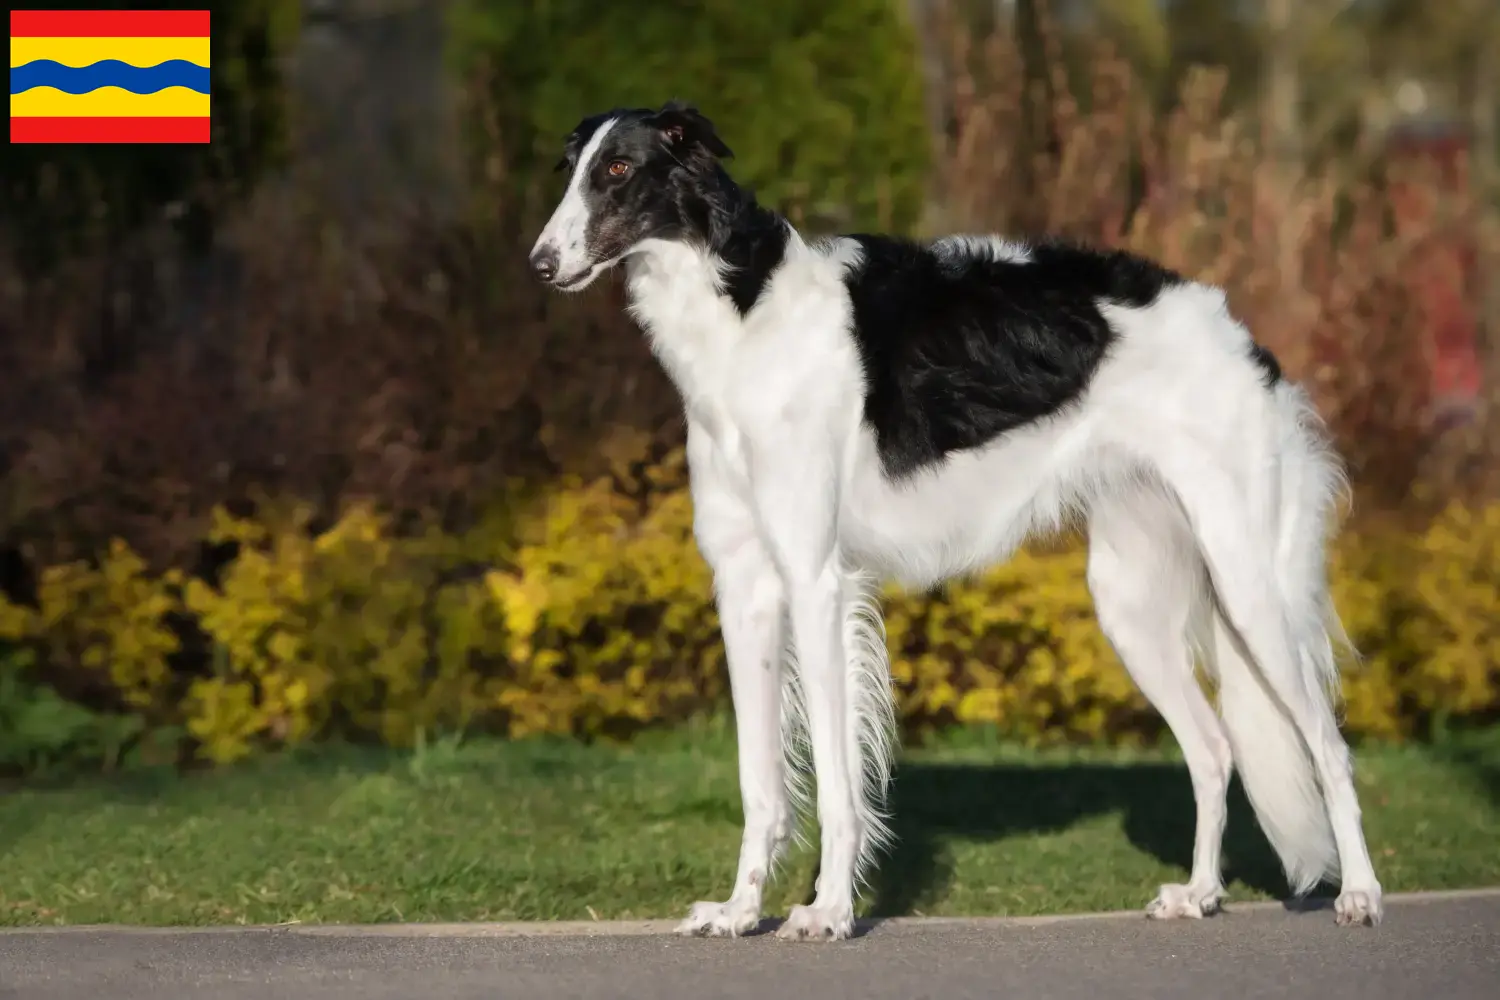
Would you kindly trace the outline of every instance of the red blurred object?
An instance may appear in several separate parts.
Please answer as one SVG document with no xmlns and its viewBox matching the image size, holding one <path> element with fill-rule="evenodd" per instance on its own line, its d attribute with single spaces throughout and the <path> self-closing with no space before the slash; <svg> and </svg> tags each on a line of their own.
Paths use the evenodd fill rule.
<svg viewBox="0 0 1500 1000">
<path fill-rule="evenodd" d="M 1437 410 L 1468 409 L 1478 399 L 1481 379 L 1478 352 L 1478 321 L 1473 305 L 1477 279 L 1477 247 L 1465 233 L 1443 228 L 1432 218 L 1437 210 L 1432 188 L 1396 178 L 1389 189 L 1397 234 L 1431 233 L 1413 255 L 1412 267 L 1406 272 L 1409 286 L 1421 310 L 1423 347 L 1430 364 L 1431 387 Z M 1399 125 L 1387 137 L 1386 151 L 1388 164 L 1427 165 L 1426 177 L 1436 177 L 1442 193 L 1463 196 L 1468 184 L 1469 135 L 1463 126 L 1443 120 L 1422 120 Z"/>
</svg>

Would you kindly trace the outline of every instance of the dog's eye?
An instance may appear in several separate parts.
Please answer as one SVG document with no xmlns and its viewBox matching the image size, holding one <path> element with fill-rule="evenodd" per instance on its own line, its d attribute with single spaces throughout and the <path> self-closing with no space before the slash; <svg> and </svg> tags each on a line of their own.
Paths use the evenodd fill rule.
<svg viewBox="0 0 1500 1000">
<path fill-rule="evenodd" d="M 617 177 L 623 176 L 630 170 L 630 165 L 626 162 L 622 160 L 614 160 L 608 166 L 608 172 L 610 176 Z"/>
</svg>

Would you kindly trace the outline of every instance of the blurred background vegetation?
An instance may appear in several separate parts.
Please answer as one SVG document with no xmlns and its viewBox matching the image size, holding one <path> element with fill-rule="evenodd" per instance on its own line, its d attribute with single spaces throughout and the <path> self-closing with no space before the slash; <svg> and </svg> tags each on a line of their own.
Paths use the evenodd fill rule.
<svg viewBox="0 0 1500 1000">
<path fill-rule="evenodd" d="M 0 771 L 116 763 L 150 745 L 182 760 L 227 761 L 264 748 L 332 736 L 404 745 L 443 731 L 619 736 L 723 708 L 727 695 L 708 578 L 692 543 L 676 398 L 623 313 L 618 282 L 577 298 L 548 295 L 525 274 L 524 255 L 555 196 L 557 144 L 579 118 L 607 107 L 692 99 L 721 126 L 737 177 L 809 230 L 1054 232 L 1142 251 L 1228 290 L 1232 305 L 1316 397 L 1352 467 L 1356 502 L 1335 558 L 1337 598 L 1366 660 L 1350 670 L 1347 718 L 1356 737 L 1410 740 L 1455 720 L 1492 721 L 1500 704 L 1500 305 L 1499 198 L 1500 6 L 1485 0 L 905 0 L 646 0 L 601 6 L 581 0 L 256 0 L 214 7 L 214 142 L 206 148 L 12 147 L 0 177 Z M 1026 742 L 1153 742 L 1163 734 L 1093 625 L 1077 540 L 1063 540 L 938 595 L 890 594 L 891 637 L 901 711 L 910 732 L 982 721 Z"/>
</svg>

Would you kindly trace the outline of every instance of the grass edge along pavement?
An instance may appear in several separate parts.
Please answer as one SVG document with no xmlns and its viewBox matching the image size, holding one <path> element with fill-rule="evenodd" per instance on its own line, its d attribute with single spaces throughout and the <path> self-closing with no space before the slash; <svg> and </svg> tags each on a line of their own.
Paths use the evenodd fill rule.
<svg viewBox="0 0 1500 1000">
<path fill-rule="evenodd" d="M 720 722 L 644 737 L 629 746 L 588 745 L 558 740 L 438 742 L 415 754 L 331 746 L 282 754 L 188 777 L 160 768 L 51 788 L 23 788 L 0 797 L 0 925 L 111 924 L 148 925 L 331 924 L 674 919 L 694 900 L 722 895 L 732 879 L 740 820 L 732 728 Z M 1016 748 L 980 731 L 959 731 L 904 755 L 892 794 L 898 838 L 861 905 L 861 916 L 1023 916 L 1140 909 L 1162 881 L 1182 881 L 1190 857 L 1193 823 L 1191 787 L 1177 754 L 1170 751 Z M 1444 737 L 1433 746 L 1363 746 L 1356 750 L 1356 770 L 1376 870 L 1388 892 L 1500 886 L 1500 729 Z M 1237 788 L 1225 842 L 1229 905 L 1285 896 L 1285 882 Z M 768 897 L 766 915 L 776 917 L 811 893 L 812 852 L 798 848 L 788 858 Z"/>
</svg>

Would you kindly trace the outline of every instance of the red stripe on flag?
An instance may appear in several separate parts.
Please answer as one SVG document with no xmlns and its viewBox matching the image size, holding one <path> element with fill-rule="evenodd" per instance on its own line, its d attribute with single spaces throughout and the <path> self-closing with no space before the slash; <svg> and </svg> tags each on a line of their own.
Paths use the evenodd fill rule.
<svg viewBox="0 0 1500 1000">
<path fill-rule="evenodd" d="M 209 143 L 211 131 L 211 117 L 11 117 L 10 122 L 10 142 L 15 143 L 131 143 L 136 144 Z"/>
<path fill-rule="evenodd" d="M 210 35 L 210 11 L 160 10 L 135 11 L 11 11 L 10 16 L 10 37 L 205 37 Z"/>
</svg>

